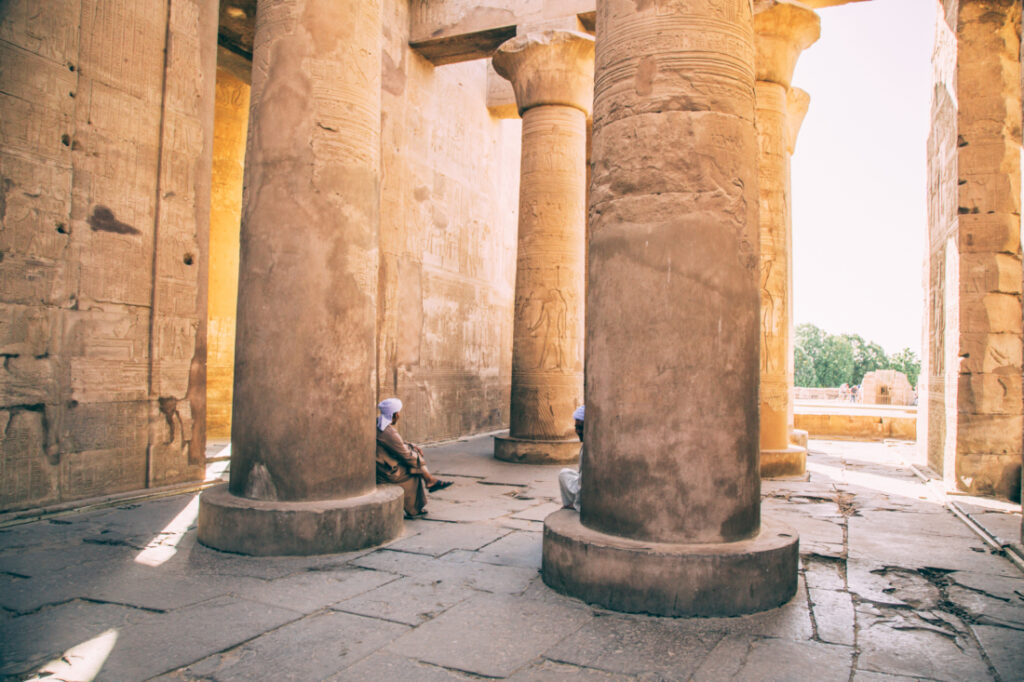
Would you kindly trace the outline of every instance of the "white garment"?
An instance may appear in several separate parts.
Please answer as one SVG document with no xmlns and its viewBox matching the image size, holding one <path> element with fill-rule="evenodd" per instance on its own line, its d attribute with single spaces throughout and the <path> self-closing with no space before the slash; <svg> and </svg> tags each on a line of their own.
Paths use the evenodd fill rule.
<svg viewBox="0 0 1024 682">
<path fill-rule="evenodd" d="M 377 405 L 382 415 L 377 418 L 377 427 L 379 431 L 383 431 L 392 423 L 394 415 L 402 410 L 403 405 L 402 401 L 396 398 L 389 398 L 382 401 Z"/>
<path fill-rule="evenodd" d="M 563 507 L 573 507 L 578 513 L 580 510 L 580 498 L 581 476 L 581 472 L 568 468 L 563 468 L 559 474 L 559 486 L 563 503 Z"/>
<path fill-rule="evenodd" d="M 584 448 L 581 444 L 580 453 L 580 457 L 578 465 L 578 470 L 567 468 L 563 468 L 559 474 L 559 486 L 564 508 L 573 507 L 578 513 L 581 509 L 580 500 L 580 495 L 582 475 L 582 457 Z"/>
</svg>

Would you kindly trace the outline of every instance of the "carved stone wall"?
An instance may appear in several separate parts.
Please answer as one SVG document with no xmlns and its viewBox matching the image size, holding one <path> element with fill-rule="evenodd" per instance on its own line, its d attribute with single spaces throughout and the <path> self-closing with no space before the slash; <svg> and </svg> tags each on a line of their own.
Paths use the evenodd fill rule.
<svg viewBox="0 0 1024 682">
<path fill-rule="evenodd" d="M 378 397 L 399 396 L 404 402 L 402 434 L 412 440 L 439 440 L 503 427 L 508 424 L 521 122 L 493 118 L 486 108 L 486 60 L 436 67 L 409 46 L 409 3 L 404 0 L 385 0 L 384 13 L 381 222 L 378 312 Z"/>
<path fill-rule="evenodd" d="M 922 444 L 927 450 L 929 464 L 942 473 L 949 486 L 975 493 L 1012 497 L 1019 495 L 1024 403 L 1022 399 L 1022 353 L 1020 207 L 1021 79 L 1020 67 L 1021 5 L 1015 0 L 944 0 L 938 14 L 931 130 L 928 142 L 929 234 L 925 273 L 927 288 L 921 422 Z"/>
<path fill-rule="evenodd" d="M 211 438 L 226 438 L 230 436 L 231 410 L 238 281 L 240 220 L 246 137 L 249 109 L 250 86 L 220 66 L 217 73 L 213 173 L 211 205 L 208 340 L 207 435 Z"/>
<path fill-rule="evenodd" d="M 143 0 L 126 4 L 95 0 L 9 0 L 0 10 L 0 352 L 4 360 L 0 380 L 0 510 L 32 507 L 202 477 L 204 444 L 206 275 L 217 2 L 209 0 Z"/>
</svg>

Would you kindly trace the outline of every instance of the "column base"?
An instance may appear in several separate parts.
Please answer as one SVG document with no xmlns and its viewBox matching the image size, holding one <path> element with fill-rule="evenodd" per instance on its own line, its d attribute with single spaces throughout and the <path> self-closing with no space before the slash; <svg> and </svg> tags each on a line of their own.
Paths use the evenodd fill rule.
<svg viewBox="0 0 1024 682">
<path fill-rule="evenodd" d="M 784 449 L 766 450 L 760 450 L 760 468 L 761 478 L 770 478 L 784 476 L 802 476 L 806 471 L 806 460 L 807 450 L 803 447 L 792 445 Z"/>
<path fill-rule="evenodd" d="M 517 463 L 540 464 L 576 464 L 579 458 L 580 448 L 582 444 L 578 439 L 560 440 L 544 440 L 522 439 L 509 436 L 494 436 L 494 457 L 499 460 Z"/>
<path fill-rule="evenodd" d="M 790 441 L 796 445 L 802 447 L 806 450 L 808 447 L 809 432 L 805 430 L 792 428 L 790 431 Z"/>
<path fill-rule="evenodd" d="M 697 544 L 669 544 L 645 542 L 605 534 L 582 526 L 579 514 L 571 510 L 560 510 L 549 515 L 544 522 L 542 573 L 544 582 L 554 590 L 613 610 L 667 616 L 732 616 L 766 610 L 786 603 L 796 593 L 799 539 L 796 531 L 778 522 L 763 519 L 760 533 L 754 538 L 737 542 Z"/>
<path fill-rule="evenodd" d="M 327 554 L 355 550 L 380 544 L 398 536 L 403 528 L 403 492 L 400 487 L 385 485 L 366 495 L 351 498 L 295 502 L 252 500 L 232 495 L 225 484 L 208 489 L 201 494 L 198 519 L 198 539 L 203 545 L 223 551 L 258 556 Z"/>
</svg>

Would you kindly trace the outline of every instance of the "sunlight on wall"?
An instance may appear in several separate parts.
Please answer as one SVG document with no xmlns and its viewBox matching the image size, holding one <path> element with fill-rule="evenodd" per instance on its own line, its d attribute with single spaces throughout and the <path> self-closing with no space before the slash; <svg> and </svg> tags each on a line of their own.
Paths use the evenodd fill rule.
<svg viewBox="0 0 1024 682">
<path fill-rule="evenodd" d="M 151 540 L 135 559 L 136 563 L 154 567 L 159 566 L 176 554 L 178 544 L 197 519 L 199 504 L 199 496 L 197 493 L 181 512 L 162 530 Z"/>
</svg>

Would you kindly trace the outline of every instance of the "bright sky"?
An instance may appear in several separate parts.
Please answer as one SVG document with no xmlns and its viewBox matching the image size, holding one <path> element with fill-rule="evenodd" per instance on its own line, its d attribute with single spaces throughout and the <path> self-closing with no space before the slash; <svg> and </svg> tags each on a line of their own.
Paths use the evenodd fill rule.
<svg viewBox="0 0 1024 682">
<path fill-rule="evenodd" d="M 792 162 L 795 323 L 811 322 L 831 333 L 854 333 L 881 344 L 889 354 L 908 346 L 921 355 L 923 291 L 922 274 L 927 222 L 926 183 L 926 151 L 932 83 L 931 54 L 934 37 L 936 0 L 872 0 L 821 10 L 821 39 L 801 55 L 792 84 L 810 93 L 810 108 L 802 126 Z"/>
</svg>

